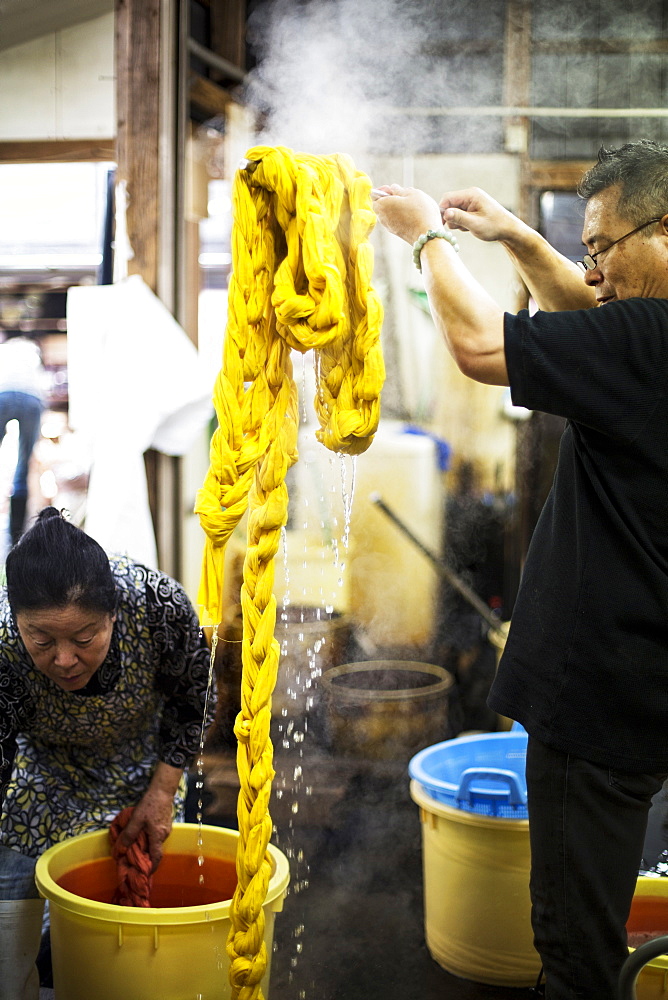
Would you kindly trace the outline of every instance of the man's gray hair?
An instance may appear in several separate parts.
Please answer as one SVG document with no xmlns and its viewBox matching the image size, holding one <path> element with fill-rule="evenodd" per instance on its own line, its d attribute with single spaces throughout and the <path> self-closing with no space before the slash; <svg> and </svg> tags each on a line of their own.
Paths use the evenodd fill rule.
<svg viewBox="0 0 668 1000">
<path fill-rule="evenodd" d="M 621 189 L 617 210 L 620 215 L 639 226 L 648 219 L 668 214 L 668 145 L 643 139 L 610 149 L 601 148 L 598 153 L 598 163 L 584 174 L 577 188 L 578 195 L 586 200 L 612 186 L 619 185 Z"/>
</svg>

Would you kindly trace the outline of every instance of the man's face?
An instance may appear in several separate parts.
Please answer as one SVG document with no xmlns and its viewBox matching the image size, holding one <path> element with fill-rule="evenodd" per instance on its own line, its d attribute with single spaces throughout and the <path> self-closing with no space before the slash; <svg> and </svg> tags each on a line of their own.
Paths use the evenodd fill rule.
<svg viewBox="0 0 668 1000">
<path fill-rule="evenodd" d="M 596 267 L 585 274 L 585 282 L 593 287 L 599 304 L 634 297 L 649 297 L 668 298 L 668 218 L 648 226 L 611 247 L 612 243 L 636 227 L 636 223 L 618 214 L 617 207 L 621 188 L 617 184 L 591 197 L 587 203 L 582 240 L 590 253 L 597 254 Z"/>
</svg>

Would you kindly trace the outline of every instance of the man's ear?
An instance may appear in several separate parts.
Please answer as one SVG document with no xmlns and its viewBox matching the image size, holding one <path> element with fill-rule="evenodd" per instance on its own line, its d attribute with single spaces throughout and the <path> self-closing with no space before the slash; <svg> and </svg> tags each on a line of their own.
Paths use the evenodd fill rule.
<svg viewBox="0 0 668 1000">
<path fill-rule="evenodd" d="M 660 223 L 662 226 L 662 233 L 664 236 L 668 236 L 668 213 L 661 218 Z"/>
</svg>

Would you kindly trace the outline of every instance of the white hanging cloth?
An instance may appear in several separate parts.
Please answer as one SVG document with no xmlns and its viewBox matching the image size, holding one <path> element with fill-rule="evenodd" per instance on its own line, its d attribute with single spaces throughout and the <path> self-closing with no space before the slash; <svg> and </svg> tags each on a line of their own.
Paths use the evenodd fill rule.
<svg viewBox="0 0 668 1000">
<path fill-rule="evenodd" d="M 83 439 L 91 463 L 84 529 L 108 551 L 124 553 L 151 566 L 157 567 L 156 541 L 150 514 L 143 453 L 151 447 L 170 455 L 183 455 L 191 448 L 214 414 L 211 400 L 214 375 L 204 369 L 195 346 L 170 312 L 137 274 L 110 285 L 70 287 L 67 302 L 69 415 L 71 429 Z"/>
</svg>

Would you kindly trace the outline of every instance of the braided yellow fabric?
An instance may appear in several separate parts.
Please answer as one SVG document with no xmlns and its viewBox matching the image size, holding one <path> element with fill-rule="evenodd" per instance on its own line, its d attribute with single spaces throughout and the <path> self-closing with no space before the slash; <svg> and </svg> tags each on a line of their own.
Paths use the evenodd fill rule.
<svg viewBox="0 0 668 1000">
<path fill-rule="evenodd" d="M 270 738 L 271 698 L 277 675 L 280 647 L 275 639 L 276 603 L 273 593 L 274 561 L 289 508 L 285 474 L 297 458 L 297 391 L 292 376 L 291 351 L 316 350 L 318 439 L 332 451 L 358 455 L 368 447 L 378 426 L 384 371 L 380 342 L 382 307 L 371 285 L 374 252 L 367 238 L 376 221 L 370 202 L 371 181 L 345 155 L 314 156 L 258 145 L 246 154 L 258 167 L 237 172 L 233 190 L 232 273 L 229 289 L 229 309 L 222 364 L 213 393 L 219 425 L 212 438 L 209 469 L 195 506 L 207 536 L 199 594 L 202 624 L 213 627 L 221 621 L 224 546 L 247 508 L 249 512 L 241 601 L 243 616 L 241 709 L 235 724 L 240 792 L 238 804 L 239 848 L 237 859 L 238 886 L 232 904 L 228 949 L 233 999 L 250 1000 L 261 997 L 260 982 L 267 966 L 263 907 L 271 872 L 266 850 L 273 828 L 268 808 L 273 774 L 273 749 Z"/>
</svg>

